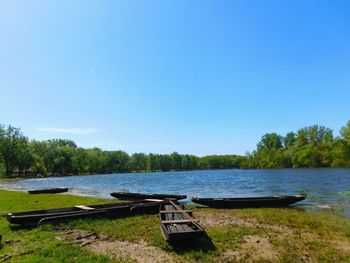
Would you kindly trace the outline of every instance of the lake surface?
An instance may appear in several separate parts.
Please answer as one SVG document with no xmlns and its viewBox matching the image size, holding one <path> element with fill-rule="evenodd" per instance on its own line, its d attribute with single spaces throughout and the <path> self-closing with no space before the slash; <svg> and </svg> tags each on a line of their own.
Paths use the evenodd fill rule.
<svg viewBox="0 0 350 263">
<path fill-rule="evenodd" d="M 189 198 L 193 196 L 208 197 L 231 197 L 297 194 L 304 190 L 308 195 L 306 200 L 297 205 L 309 209 L 327 209 L 331 211 L 338 212 L 350 217 L 350 169 L 340 169 L 324 168 L 322 169 L 293 169 L 251 170 L 225 170 L 203 171 L 177 172 L 137 173 L 113 174 L 61 177 L 38 179 L 28 179 L 16 181 L 0 181 L 0 189 L 24 190 L 37 189 L 52 187 L 69 187 L 71 193 L 76 194 L 110 198 L 109 193 L 116 191 L 124 191 L 148 193 L 162 193 L 187 194 Z"/>
</svg>

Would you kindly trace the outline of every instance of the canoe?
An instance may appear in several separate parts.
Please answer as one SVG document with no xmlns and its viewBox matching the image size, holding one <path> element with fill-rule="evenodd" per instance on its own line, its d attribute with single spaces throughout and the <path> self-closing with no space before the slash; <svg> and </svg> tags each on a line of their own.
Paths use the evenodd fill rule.
<svg viewBox="0 0 350 263">
<path fill-rule="evenodd" d="M 205 234 L 204 228 L 199 224 L 199 221 L 194 218 L 192 212 L 188 210 L 184 205 L 178 205 L 172 202 L 163 202 L 160 206 L 160 221 L 161 229 L 164 239 L 169 242 L 173 242 L 187 240 L 192 240 L 204 236 Z"/>
<path fill-rule="evenodd" d="M 28 191 L 28 193 L 33 194 L 47 194 L 60 193 L 67 192 L 68 190 L 68 188 L 47 188 L 47 189 L 31 190 Z"/>
<path fill-rule="evenodd" d="M 293 195 L 289 196 L 277 196 L 255 197 L 228 198 L 204 198 L 192 197 L 192 202 L 214 208 L 248 208 L 271 207 L 285 207 L 305 199 L 305 196 L 301 195 Z"/>
<path fill-rule="evenodd" d="M 113 192 L 109 194 L 112 195 L 110 196 L 123 200 L 137 200 L 156 199 L 163 200 L 167 199 L 176 200 L 186 199 L 187 197 L 186 195 L 182 195 L 162 194 L 145 194 L 141 193 L 121 192 Z"/>
<path fill-rule="evenodd" d="M 121 217 L 130 216 L 138 214 L 154 214 L 158 212 L 159 208 L 160 202 L 152 201 L 144 201 L 140 202 L 130 202 L 109 204 L 95 205 L 88 206 L 78 205 L 73 207 L 49 209 L 45 210 L 38 210 L 26 212 L 10 213 L 6 216 L 8 221 L 13 224 L 26 225 L 39 225 L 43 222 L 47 223 L 48 222 L 60 221 L 66 219 L 74 219 L 90 217 Z"/>
<path fill-rule="evenodd" d="M 78 213 L 69 214 L 65 214 L 53 216 L 45 217 L 40 220 L 39 221 L 36 225 L 39 226 L 44 224 L 56 222 L 66 220 L 80 219 L 87 218 L 108 217 L 108 212 L 105 210 L 96 210 L 97 211 L 76 212 Z"/>
</svg>

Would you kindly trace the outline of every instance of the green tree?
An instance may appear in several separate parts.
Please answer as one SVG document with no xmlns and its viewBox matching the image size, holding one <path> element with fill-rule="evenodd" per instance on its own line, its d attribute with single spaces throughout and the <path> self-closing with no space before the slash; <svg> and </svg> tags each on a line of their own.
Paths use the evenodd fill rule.
<svg viewBox="0 0 350 263">
<path fill-rule="evenodd" d="M 283 143 L 285 148 L 287 149 L 293 146 L 296 140 L 296 136 L 294 132 L 290 132 L 288 133 L 287 133 L 285 137 L 283 139 Z"/>
<path fill-rule="evenodd" d="M 17 164 L 18 172 L 19 176 L 22 176 L 24 172 L 25 175 L 29 169 L 34 165 L 36 160 L 36 156 L 33 154 L 28 146 L 27 146 L 25 147 L 24 147 L 20 150 L 19 151 L 17 155 Z"/>
<path fill-rule="evenodd" d="M 174 152 L 170 155 L 171 161 L 171 169 L 174 170 L 181 170 L 182 168 L 181 163 L 182 165 L 182 156 L 176 152 Z"/>
<path fill-rule="evenodd" d="M 88 154 L 86 150 L 82 148 L 77 148 L 75 151 L 73 158 L 72 156 L 72 161 L 73 171 L 75 174 L 88 173 L 90 168 L 89 163 L 89 158 Z"/>
<path fill-rule="evenodd" d="M 130 158 L 128 154 L 122 151 L 108 151 L 110 152 L 105 152 L 106 158 L 106 170 L 110 172 L 125 172 L 128 170 L 128 166 L 129 158 Z"/>
<path fill-rule="evenodd" d="M 28 140 L 22 133 L 19 129 L 10 125 L 6 127 L 0 125 L 0 155 L 5 167 L 6 176 L 10 176 L 15 168 L 18 168 L 20 161 L 21 155 L 25 150 L 28 145 Z"/>
<path fill-rule="evenodd" d="M 340 131 L 341 138 L 348 142 L 350 145 L 350 120 L 349 120 L 346 125 L 347 126 L 342 127 Z"/>
<path fill-rule="evenodd" d="M 282 146 L 283 137 L 275 133 L 268 133 L 264 135 L 259 143 L 258 142 L 257 148 L 258 152 L 260 150 L 272 150 L 272 149 L 276 150 L 282 148 L 283 144 Z"/>
<path fill-rule="evenodd" d="M 106 158 L 101 149 L 95 147 L 95 148 L 85 150 L 87 151 L 87 152 L 89 167 L 88 171 L 91 173 L 104 173 L 106 172 L 104 168 L 105 166 Z"/>
<path fill-rule="evenodd" d="M 263 136 L 261 140 L 257 145 L 257 151 L 254 152 L 254 156 L 255 162 L 258 168 L 281 168 L 288 167 L 288 163 L 287 156 L 283 147 L 283 143 L 284 139 L 283 137 L 275 133 L 268 133 Z"/>
<path fill-rule="evenodd" d="M 159 156 L 160 168 L 161 171 L 170 171 L 172 168 L 172 160 L 170 156 L 165 154 L 166 155 L 161 155 Z"/>
<path fill-rule="evenodd" d="M 160 159 L 160 155 L 159 154 L 155 154 L 151 153 L 147 156 L 147 170 L 150 171 L 160 171 L 161 169 Z"/>
<path fill-rule="evenodd" d="M 348 121 L 346 125 L 347 126 L 342 127 L 340 131 L 340 137 L 336 138 L 332 151 L 332 166 L 335 167 L 350 167 L 350 121 Z"/>
<path fill-rule="evenodd" d="M 146 171 L 147 169 L 147 156 L 143 153 L 135 153 L 131 156 L 129 164 L 132 171 L 140 172 L 142 171 Z"/>
<path fill-rule="evenodd" d="M 332 154 L 331 154 L 333 143 L 333 135 L 332 130 L 323 126 L 315 125 L 301 129 L 297 133 L 297 137 L 293 147 L 292 147 L 291 151 L 293 154 L 293 167 L 326 167 L 331 165 L 332 161 Z"/>
</svg>

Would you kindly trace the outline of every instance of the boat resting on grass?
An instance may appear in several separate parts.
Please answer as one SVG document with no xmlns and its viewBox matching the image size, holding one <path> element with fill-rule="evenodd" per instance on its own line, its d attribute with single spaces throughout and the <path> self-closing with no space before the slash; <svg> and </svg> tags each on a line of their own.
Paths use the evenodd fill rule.
<svg viewBox="0 0 350 263">
<path fill-rule="evenodd" d="M 199 223 L 199 221 L 194 218 L 192 212 L 186 209 L 186 207 L 182 205 L 178 205 L 171 201 L 161 203 L 159 212 L 160 214 L 160 219 L 161 229 L 164 239 L 169 242 L 175 242 L 183 240 L 190 240 L 205 236 L 205 232 L 203 227 Z"/>
<path fill-rule="evenodd" d="M 72 207 L 30 211 L 28 212 L 10 213 L 7 215 L 7 219 L 10 223 L 28 226 L 32 226 L 65 220 L 73 219 L 86 218 L 107 217 L 111 218 L 118 217 L 124 217 L 139 214 L 156 214 L 159 210 L 160 201 L 141 201 L 139 202 L 129 202 L 109 204 L 95 205 L 87 206 L 79 205 Z"/>
<path fill-rule="evenodd" d="M 176 200 L 186 199 L 187 197 L 187 195 L 183 195 L 163 194 L 146 194 L 142 193 L 122 192 L 113 192 L 109 194 L 112 195 L 110 196 L 123 200 L 144 200 L 151 199 L 165 200 L 167 199 Z"/>
<path fill-rule="evenodd" d="M 47 194 L 60 193 L 67 192 L 68 190 L 68 188 L 65 188 L 61 187 L 63 188 L 50 188 L 35 190 L 29 190 L 28 193 L 31 194 Z"/>
<path fill-rule="evenodd" d="M 305 195 L 292 195 L 288 196 L 276 196 L 254 197 L 227 198 L 204 198 L 192 197 L 192 202 L 203 205 L 213 208 L 250 208 L 273 207 L 285 207 L 305 199 Z"/>
</svg>

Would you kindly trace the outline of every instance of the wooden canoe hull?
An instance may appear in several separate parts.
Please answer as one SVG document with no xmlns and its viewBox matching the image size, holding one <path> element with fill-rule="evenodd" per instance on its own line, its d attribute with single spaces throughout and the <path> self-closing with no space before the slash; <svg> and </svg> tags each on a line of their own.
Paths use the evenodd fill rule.
<svg viewBox="0 0 350 263">
<path fill-rule="evenodd" d="M 285 207 L 305 199 L 305 196 L 301 195 L 297 195 L 293 196 L 281 196 L 259 197 L 233 198 L 202 198 L 192 197 L 192 202 L 214 208 L 250 208 L 273 207 Z"/>
<path fill-rule="evenodd" d="M 186 195 L 182 195 L 162 194 L 146 194 L 140 193 L 120 192 L 113 192 L 109 194 L 112 195 L 110 196 L 123 200 L 136 200 L 155 199 L 163 200 L 167 199 L 176 200 L 186 199 L 187 197 Z"/>
<path fill-rule="evenodd" d="M 204 236 L 205 232 L 203 228 L 199 224 L 195 224 L 188 220 L 188 217 L 184 217 L 183 214 L 178 212 L 173 206 L 166 202 L 163 202 L 160 206 L 160 221 L 161 231 L 164 238 L 167 242 L 177 242 L 187 240 L 191 240 L 199 238 Z M 196 221 L 192 216 L 192 212 L 186 212 L 189 217 L 194 221 Z M 185 210 L 185 206 L 179 206 Z"/>
<path fill-rule="evenodd" d="M 41 218 L 43 219 L 39 220 L 37 224 L 34 224 L 38 226 L 45 224 L 62 221 L 69 220 L 80 219 L 91 218 L 106 217 L 108 216 L 108 212 L 104 210 L 99 210 L 95 211 L 89 211 L 76 213 L 70 214 L 66 214 L 49 217 Z"/>
<path fill-rule="evenodd" d="M 91 217 L 98 217 L 102 216 L 107 217 L 123 217 L 130 216 L 138 214 L 154 214 L 158 212 L 159 208 L 160 202 L 149 202 L 146 201 L 142 202 L 134 202 L 120 203 L 88 206 L 87 208 L 91 208 L 91 210 L 86 210 L 76 207 L 59 208 L 55 209 L 42 210 L 38 210 L 26 212 L 14 213 L 10 213 L 7 215 L 7 219 L 10 223 L 14 224 L 25 225 L 37 225 L 42 219 L 50 218 L 46 220 L 51 222 L 55 221 L 59 221 L 63 219 L 73 219 Z"/>
<path fill-rule="evenodd" d="M 68 190 L 68 188 L 50 188 L 46 189 L 34 190 L 29 190 L 28 193 L 33 194 L 49 194 L 60 193 L 67 192 Z"/>
<path fill-rule="evenodd" d="M 185 240 L 192 240 L 200 238 L 204 236 L 204 232 L 202 231 L 187 232 L 177 233 L 173 233 L 169 232 L 167 228 L 162 224 L 161 223 L 161 228 L 162 234 L 164 238 L 167 242 L 177 242 Z"/>
</svg>

